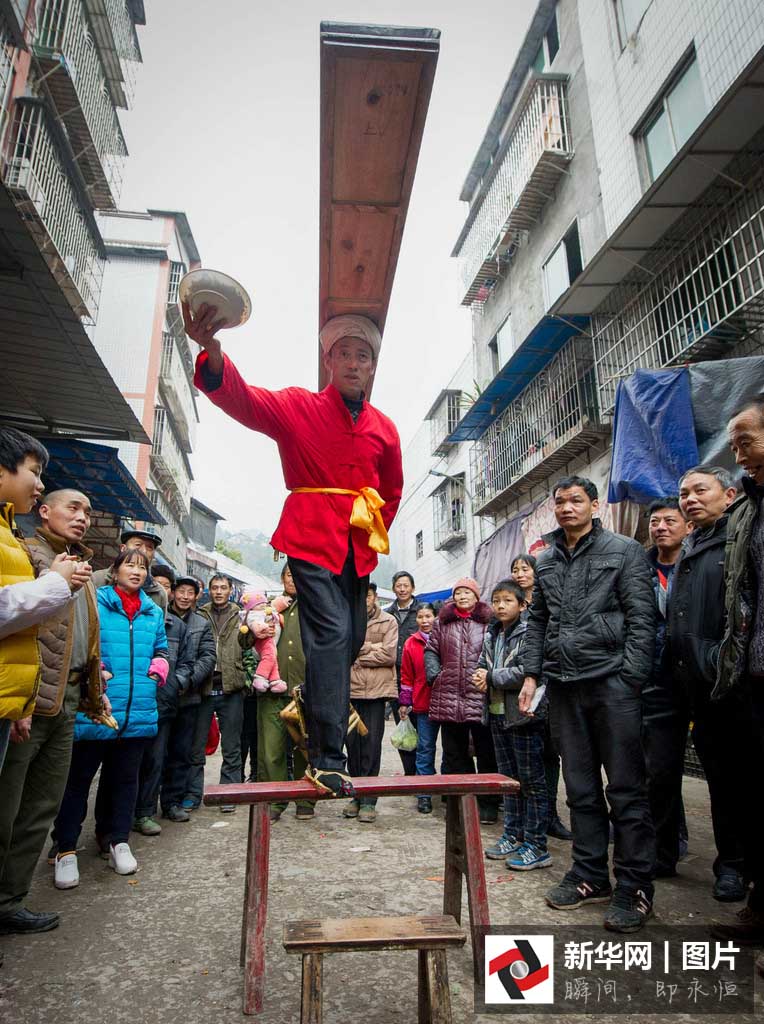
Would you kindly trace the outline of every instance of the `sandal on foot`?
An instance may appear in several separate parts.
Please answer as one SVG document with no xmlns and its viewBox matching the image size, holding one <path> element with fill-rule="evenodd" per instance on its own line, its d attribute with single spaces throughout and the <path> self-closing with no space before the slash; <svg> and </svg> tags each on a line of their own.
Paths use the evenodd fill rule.
<svg viewBox="0 0 764 1024">
<path fill-rule="evenodd" d="M 351 778 L 341 771 L 316 769 L 308 766 L 303 777 L 311 782 L 319 791 L 328 793 L 332 798 L 356 797 Z"/>
</svg>

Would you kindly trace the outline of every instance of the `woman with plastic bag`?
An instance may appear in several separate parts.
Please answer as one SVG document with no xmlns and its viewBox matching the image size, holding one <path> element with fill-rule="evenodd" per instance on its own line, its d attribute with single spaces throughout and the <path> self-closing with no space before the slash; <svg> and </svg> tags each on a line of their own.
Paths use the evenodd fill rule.
<svg viewBox="0 0 764 1024">
<path fill-rule="evenodd" d="M 429 712 L 431 689 L 426 680 L 424 653 L 436 616 L 433 604 L 421 604 L 416 613 L 417 631 L 405 641 L 401 666 L 400 713 L 402 721 L 411 721 L 416 731 L 416 775 L 434 775 L 437 739 L 439 731 L 439 723 L 430 719 Z M 417 809 L 420 814 L 432 814 L 432 797 L 420 794 L 417 798 Z M 391 741 L 396 744 L 395 733 Z"/>
<path fill-rule="evenodd" d="M 381 609 L 377 601 L 376 584 L 370 582 L 366 598 L 368 620 L 365 641 L 351 669 L 351 700 L 368 731 L 366 736 L 360 736 L 358 729 L 348 734 L 346 741 L 349 769 L 351 777 L 374 777 L 379 775 L 382 743 L 384 734 L 386 701 L 398 696 L 396 669 L 398 626 L 394 617 Z M 361 801 L 353 798 L 344 809 L 343 816 L 356 819 L 366 824 L 376 820 L 376 798 L 366 798 Z"/>
</svg>

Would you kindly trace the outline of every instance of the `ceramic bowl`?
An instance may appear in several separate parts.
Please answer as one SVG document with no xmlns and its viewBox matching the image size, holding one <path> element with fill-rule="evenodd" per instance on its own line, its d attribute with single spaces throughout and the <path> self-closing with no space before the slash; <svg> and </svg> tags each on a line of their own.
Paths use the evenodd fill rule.
<svg viewBox="0 0 764 1024">
<path fill-rule="evenodd" d="M 233 278 L 221 272 L 201 267 L 188 273 L 181 280 L 179 286 L 179 298 L 189 304 L 192 313 L 196 316 L 200 307 L 204 304 L 216 307 L 218 319 L 226 319 L 225 328 L 235 327 L 245 323 L 249 319 L 252 309 L 250 298 L 245 289 Z"/>
</svg>

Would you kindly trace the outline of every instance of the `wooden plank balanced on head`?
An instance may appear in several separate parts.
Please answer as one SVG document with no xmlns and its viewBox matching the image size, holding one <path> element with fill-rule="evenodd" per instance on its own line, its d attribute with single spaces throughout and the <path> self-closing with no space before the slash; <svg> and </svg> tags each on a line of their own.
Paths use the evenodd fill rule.
<svg viewBox="0 0 764 1024">
<path fill-rule="evenodd" d="M 334 316 L 353 313 L 370 317 L 383 333 L 438 55 L 440 33 L 438 29 L 358 25 L 324 22 L 321 27 L 320 257 L 319 331 Z M 319 389 L 326 383 L 319 349 Z"/>
<path fill-rule="evenodd" d="M 447 795 L 456 796 L 466 794 L 485 795 L 519 791 L 519 782 L 497 773 L 482 774 L 378 777 L 353 778 L 352 782 L 359 798 L 372 797 L 419 795 Z M 330 798 L 329 794 L 323 793 L 305 779 L 282 782 L 243 783 L 224 785 L 213 785 L 205 788 L 204 803 L 208 805 L 223 804 L 252 804 L 283 801 L 287 802 L 308 798 L 313 800 Z"/>
</svg>

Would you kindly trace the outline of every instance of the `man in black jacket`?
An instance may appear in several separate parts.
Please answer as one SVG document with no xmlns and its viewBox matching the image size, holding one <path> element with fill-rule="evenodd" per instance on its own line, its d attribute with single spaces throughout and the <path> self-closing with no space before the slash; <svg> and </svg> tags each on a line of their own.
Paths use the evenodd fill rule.
<svg viewBox="0 0 764 1024">
<path fill-rule="evenodd" d="M 181 822 L 189 820 L 189 810 L 183 806 L 191 764 L 192 745 L 202 688 L 214 669 L 216 660 L 216 644 L 209 621 L 193 609 L 200 592 L 200 584 L 194 577 L 182 576 L 175 581 L 167 616 L 180 621 L 186 626 L 180 657 L 189 664 L 187 672 L 177 680 L 178 685 L 171 690 L 159 691 L 159 707 L 160 725 L 164 715 L 171 720 L 162 775 L 160 798 L 163 816 L 172 821 Z"/>
<path fill-rule="evenodd" d="M 647 554 L 652 567 L 657 616 L 653 669 L 650 679 L 643 689 L 643 737 L 648 779 L 648 792 L 651 814 L 656 832 L 656 850 L 655 877 L 671 877 L 675 875 L 680 853 L 680 834 L 687 831 L 682 800 L 682 784 L 685 752 L 690 718 L 687 696 L 677 682 L 665 656 L 666 633 L 669 603 L 674 577 L 674 572 L 690 527 L 682 514 L 676 496 L 653 500 L 648 510 L 648 526 L 650 539 L 654 545 Z"/>
<path fill-rule="evenodd" d="M 420 606 L 414 594 L 415 584 L 413 576 L 406 569 L 395 573 L 392 578 L 392 586 L 397 598 L 383 610 L 395 617 L 398 624 L 398 640 L 396 660 L 397 689 L 400 695 L 401 683 L 401 667 L 403 647 L 407 639 L 418 631 L 416 616 Z M 406 775 L 416 775 L 416 751 L 398 751 Z M 399 704 L 396 700 L 391 702 L 395 724 L 400 721 Z"/>
<path fill-rule="evenodd" d="M 692 732 L 693 742 L 708 782 L 717 856 L 713 868 L 716 878 L 712 892 L 717 901 L 732 902 L 744 899 L 746 890 L 742 877 L 743 859 L 743 831 L 750 809 L 742 797 L 736 751 L 742 731 L 743 706 L 737 695 L 731 694 L 729 699 L 712 703 L 711 694 L 716 682 L 720 643 L 723 635 L 725 598 L 724 559 L 728 520 L 727 509 L 737 494 L 733 479 L 726 469 L 713 466 L 700 466 L 690 470 L 680 479 L 679 498 L 683 516 L 694 524 L 675 569 L 668 613 L 666 656 L 675 680 L 686 696 L 693 725 Z"/>
<path fill-rule="evenodd" d="M 525 647 L 526 677 L 519 700 L 520 711 L 528 712 L 540 677 L 548 679 L 551 731 L 560 748 L 573 834 L 572 868 L 546 896 L 549 906 L 571 910 L 585 903 L 611 902 L 603 922 L 608 929 L 627 932 L 639 929 L 652 911 L 654 846 L 655 836 L 649 812 L 641 736 L 641 690 L 651 673 L 655 633 L 655 608 L 651 569 L 639 543 L 603 529 L 599 520 L 593 518 L 598 509 L 598 492 L 592 481 L 575 476 L 562 479 L 552 491 L 559 528 L 545 538 L 550 546 L 539 555 Z M 615 893 L 610 887 L 608 864 L 609 815 L 615 830 Z M 609 782 L 603 795 L 603 766 Z"/>
</svg>

